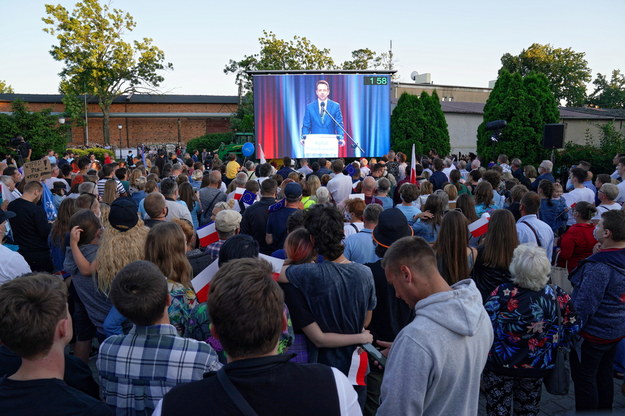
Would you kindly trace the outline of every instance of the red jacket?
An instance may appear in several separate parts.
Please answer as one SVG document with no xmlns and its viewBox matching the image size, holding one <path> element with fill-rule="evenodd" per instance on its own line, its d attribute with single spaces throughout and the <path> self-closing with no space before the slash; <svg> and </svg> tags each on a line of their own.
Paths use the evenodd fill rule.
<svg viewBox="0 0 625 416">
<path fill-rule="evenodd" d="M 569 228 L 560 238 L 560 250 L 558 264 L 561 268 L 566 264 L 569 273 L 575 268 L 580 261 L 592 255 L 593 247 L 597 242 L 593 235 L 594 225 L 582 223 L 576 223 Z"/>
</svg>

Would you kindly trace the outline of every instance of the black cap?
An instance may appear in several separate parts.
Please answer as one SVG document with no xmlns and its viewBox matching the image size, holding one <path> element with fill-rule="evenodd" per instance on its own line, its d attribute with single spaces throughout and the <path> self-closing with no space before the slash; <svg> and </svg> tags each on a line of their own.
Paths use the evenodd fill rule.
<svg viewBox="0 0 625 416">
<path fill-rule="evenodd" d="M 373 231 L 373 240 L 379 245 L 385 248 L 389 247 L 397 240 L 404 237 L 413 235 L 413 229 L 408 224 L 406 217 L 401 210 L 395 208 L 391 208 L 383 211 L 379 216 L 378 222 Z"/>
<path fill-rule="evenodd" d="M 0 210 L 0 223 L 2 223 L 9 219 L 13 218 L 17 215 L 14 212 L 10 211 L 8 211 Z"/>
<path fill-rule="evenodd" d="M 138 223 L 138 206 L 134 200 L 127 198 L 117 198 L 111 205 L 108 220 L 112 227 L 123 232 L 131 229 Z"/>
</svg>

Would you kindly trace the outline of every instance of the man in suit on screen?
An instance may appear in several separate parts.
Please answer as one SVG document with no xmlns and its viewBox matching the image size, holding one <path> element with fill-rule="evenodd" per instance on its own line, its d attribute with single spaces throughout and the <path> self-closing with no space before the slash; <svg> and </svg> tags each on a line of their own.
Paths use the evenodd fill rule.
<svg viewBox="0 0 625 416">
<path fill-rule="evenodd" d="M 337 102 L 333 101 L 328 98 L 330 90 L 328 81 L 320 80 L 316 84 L 316 90 L 317 100 L 307 104 L 302 129 L 302 145 L 304 141 L 307 134 L 325 134 L 336 135 L 339 146 L 344 146 L 343 119 L 340 106 Z"/>
</svg>

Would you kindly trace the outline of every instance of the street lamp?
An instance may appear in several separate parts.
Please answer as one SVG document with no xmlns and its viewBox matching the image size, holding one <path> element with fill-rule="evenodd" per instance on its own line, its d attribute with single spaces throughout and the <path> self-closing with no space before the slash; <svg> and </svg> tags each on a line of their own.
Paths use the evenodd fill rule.
<svg viewBox="0 0 625 416">
<path fill-rule="evenodd" d="M 120 159 L 121 161 L 123 157 L 122 152 L 122 137 L 121 132 L 123 127 L 120 123 L 118 126 L 119 136 L 119 145 Z"/>
</svg>

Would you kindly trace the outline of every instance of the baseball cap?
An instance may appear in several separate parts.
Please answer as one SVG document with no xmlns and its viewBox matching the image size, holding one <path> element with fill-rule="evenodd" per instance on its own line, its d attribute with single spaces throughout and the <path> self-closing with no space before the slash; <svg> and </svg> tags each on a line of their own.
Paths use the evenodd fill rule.
<svg viewBox="0 0 625 416">
<path fill-rule="evenodd" d="M 286 198 L 289 199 L 296 199 L 302 196 L 302 188 L 300 184 L 295 182 L 291 182 L 286 185 L 284 193 Z"/>
<path fill-rule="evenodd" d="M 119 231 L 124 232 L 133 228 L 138 223 L 138 206 L 134 200 L 126 198 L 117 198 L 111 205 L 108 219 L 111 226 Z"/>
<path fill-rule="evenodd" d="M 218 212 L 215 218 L 215 227 L 219 232 L 223 232 L 228 233 L 236 230 L 239 226 L 242 218 L 240 214 L 234 210 L 226 209 Z"/>
</svg>

